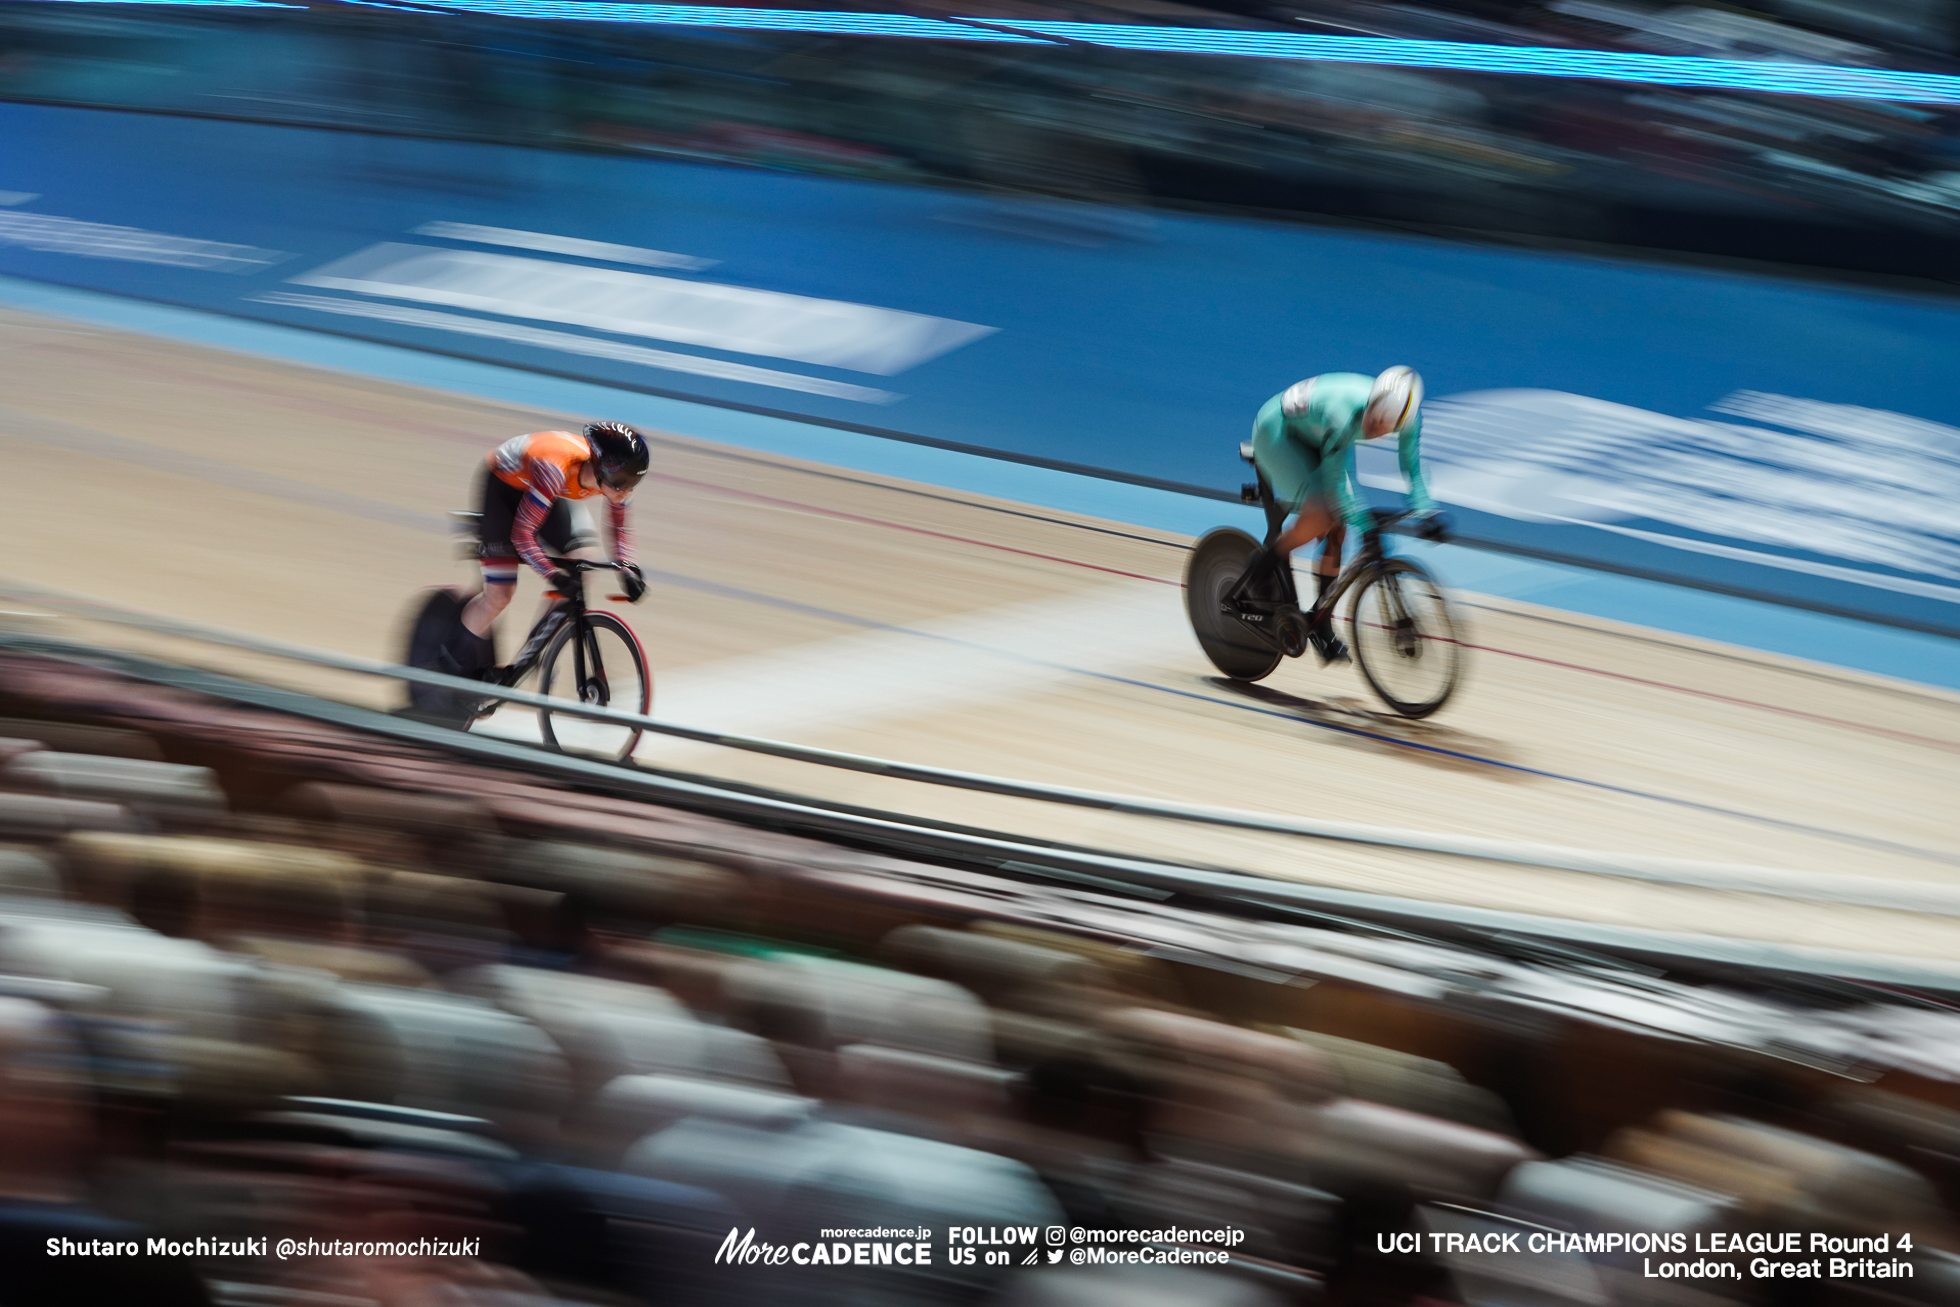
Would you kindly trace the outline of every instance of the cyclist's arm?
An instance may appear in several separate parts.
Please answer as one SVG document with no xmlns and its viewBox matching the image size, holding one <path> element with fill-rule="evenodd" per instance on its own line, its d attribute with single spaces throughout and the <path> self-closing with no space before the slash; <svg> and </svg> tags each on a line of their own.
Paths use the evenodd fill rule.
<svg viewBox="0 0 1960 1307">
<path fill-rule="evenodd" d="M 611 502 L 610 507 L 615 561 L 623 565 L 633 565 L 635 561 L 634 541 L 629 521 L 628 504 L 623 502 Z"/>
<path fill-rule="evenodd" d="M 555 465 L 541 460 L 527 458 L 524 463 L 524 480 L 527 487 L 514 519 L 511 536 L 513 546 L 526 563 L 548 580 L 556 573 L 536 535 L 564 486 L 563 471 Z"/>
<path fill-rule="evenodd" d="M 1375 521 L 1372 511 L 1360 494 L 1356 483 L 1354 447 L 1351 443 L 1338 453 L 1324 457 L 1321 464 L 1322 496 L 1324 501 L 1337 505 L 1339 516 L 1351 532 L 1364 533 L 1374 529 Z"/>
<path fill-rule="evenodd" d="M 1419 412 L 1398 437 L 1398 460 L 1400 469 L 1408 484 L 1407 500 L 1410 511 L 1418 515 L 1437 511 L 1438 506 L 1429 493 L 1423 476 L 1419 449 L 1421 417 Z"/>
</svg>

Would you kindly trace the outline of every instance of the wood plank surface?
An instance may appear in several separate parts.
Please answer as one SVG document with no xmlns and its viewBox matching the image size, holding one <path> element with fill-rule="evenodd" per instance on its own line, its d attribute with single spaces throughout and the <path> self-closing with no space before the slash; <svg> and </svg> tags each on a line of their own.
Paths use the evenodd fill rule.
<svg viewBox="0 0 1960 1307">
<path fill-rule="evenodd" d="M 628 617 L 657 669 L 656 715 L 836 749 L 1044 782 L 1380 826 L 1947 887 L 1960 886 L 1960 695 L 1478 595 L 1458 595 L 1473 650 L 1460 697 L 1431 722 L 1409 723 L 1384 714 L 1355 671 L 1294 660 L 1253 691 L 1220 683 L 1186 630 L 1179 581 L 1189 541 L 1158 532 L 657 434 L 655 468 L 634 509 L 652 592 Z M 542 412 L 0 310 L 0 448 L 13 488 L 13 546 L 0 574 L 219 627 L 369 657 L 392 658 L 418 586 L 473 583 L 444 516 L 467 502 L 482 456 L 509 435 L 601 417 Z M 1960 956 L 1960 918 L 1665 885 L 1185 824 L 975 794 L 669 741 L 651 742 L 644 762 L 991 829 L 1360 890 L 1632 925 L 1930 958 Z M 390 685 L 76 623 L 12 616 L 0 620 L 101 638 L 378 706 L 400 701 Z M 532 578 L 501 632 L 507 654 L 534 610 Z M 505 710 L 488 726 L 522 736 L 519 710 Z"/>
</svg>

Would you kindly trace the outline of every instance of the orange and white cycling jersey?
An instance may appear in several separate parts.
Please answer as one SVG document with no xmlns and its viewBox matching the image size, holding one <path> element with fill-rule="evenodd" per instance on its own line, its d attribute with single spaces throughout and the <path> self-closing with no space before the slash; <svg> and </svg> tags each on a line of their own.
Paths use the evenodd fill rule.
<svg viewBox="0 0 1960 1307">
<path fill-rule="evenodd" d="M 554 570 L 536 535 L 556 499 L 583 500 L 601 492 L 581 484 L 579 472 L 593 454 L 588 440 L 571 432 L 552 430 L 518 436 L 497 447 L 488 457 L 489 470 L 500 480 L 524 494 L 512 523 L 511 542 L 521 557 L 535 570 L 548 578 Z M 632 541 L 625 504 L 616 502 L 610 504 L 615 558 L 622 563 L 633 562 Z"/>
<path fill-rule="evenodd" d="M 489 456 L 489 464 L 496 477 L 519 490 L 535 490 L 544 498 L 547 508 L 553 498 L 584 499 L 598 492 L 580 485 L 577 468 L 591 457 L 590 446 L 584 438 L 568 431 L 542 431 L 513 438 L 498 446 Z"/>
</svg>

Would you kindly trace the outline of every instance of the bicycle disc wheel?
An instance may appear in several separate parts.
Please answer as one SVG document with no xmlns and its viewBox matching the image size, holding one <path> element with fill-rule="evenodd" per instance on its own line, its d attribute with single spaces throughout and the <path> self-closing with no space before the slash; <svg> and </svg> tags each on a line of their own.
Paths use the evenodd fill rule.
<svg viewBox="0 0 1960 1307">
<path fill-rule="evenodd" d="M 1428 717 L 1442 707 L 1456 688 L 1462 669 L 1462 650 L 1446 597 L 1433 579 L 1417 564 L 1400 558 L 1388 560 L 1359 587 L 1349 608 L 1352 647 L 1357 664 L 1374 692 L 1396 713 L 1412 718 Z"/>
<path fill-rule="evenodd" d="M 461 613 L 469 597 L 446 587 L 428 591 L 419 608 L 410 616 L 405 633 L 403 662 L 407 667 L 453 675 L 470 675 L 450 651 L 461 629 Z M 459 726 L 468 722 L 475 700 L 458 692 L 410 682 L 404 684 L 409 714 L 421 719 Z"/>
<path fill-rule="evenodd" d="M 608 613 L 588 613 L 583 626 L 568 622 L 550 641 L 539 663 L 538 693 L 545 696 L 643 716 L 651 712 L 652 682 L 638 639 L 622 620 Z M 543 743 L 561 751 L 624 761 L 630 758 L 643 734 L 639 728 L 582 719 L 540 708 L 538 717 Z"/>
<path fill-rule="evenodd" d="M 1205 535 L 1195 546 L 1188 561 L 1185 576 L 1185 601 L 1193 632 L 1208 658 L 1223 673 L 1234 680 L 1257 681 L 1271 673 L 1281 660 L 1282 652 L 1224 609 L 1225 598 L 1259 548 L 1258 542 L 1242 531 L 1222 527 Z"/>
</svg>

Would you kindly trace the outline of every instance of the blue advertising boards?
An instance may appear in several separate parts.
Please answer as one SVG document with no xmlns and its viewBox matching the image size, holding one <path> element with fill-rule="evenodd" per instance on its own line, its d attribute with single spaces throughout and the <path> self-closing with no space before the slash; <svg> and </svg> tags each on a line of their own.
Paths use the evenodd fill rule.
<svg viewBox="0 0 1960 1307">
<path fill-rule="evenodd" d="M 1234 453 L 1261 401 L 1306 374 L 1410 363 L 1428 380 L 1424 449 L 1434 489 L 1475 542 L 1960 635 L 1960 400 L 1950 366 L 1960 342 L 1960 303 L 1769 278 L 1213 217 L 1100 209 L 738 168 L 43 106 L 0 105 L 0 273 L 278 322 L 1221 495 L 1244 479 Z M 1390 451 L 1362 451 L 1361 482 L 1386 498 L 1399 485 Z"/>
</svg>

